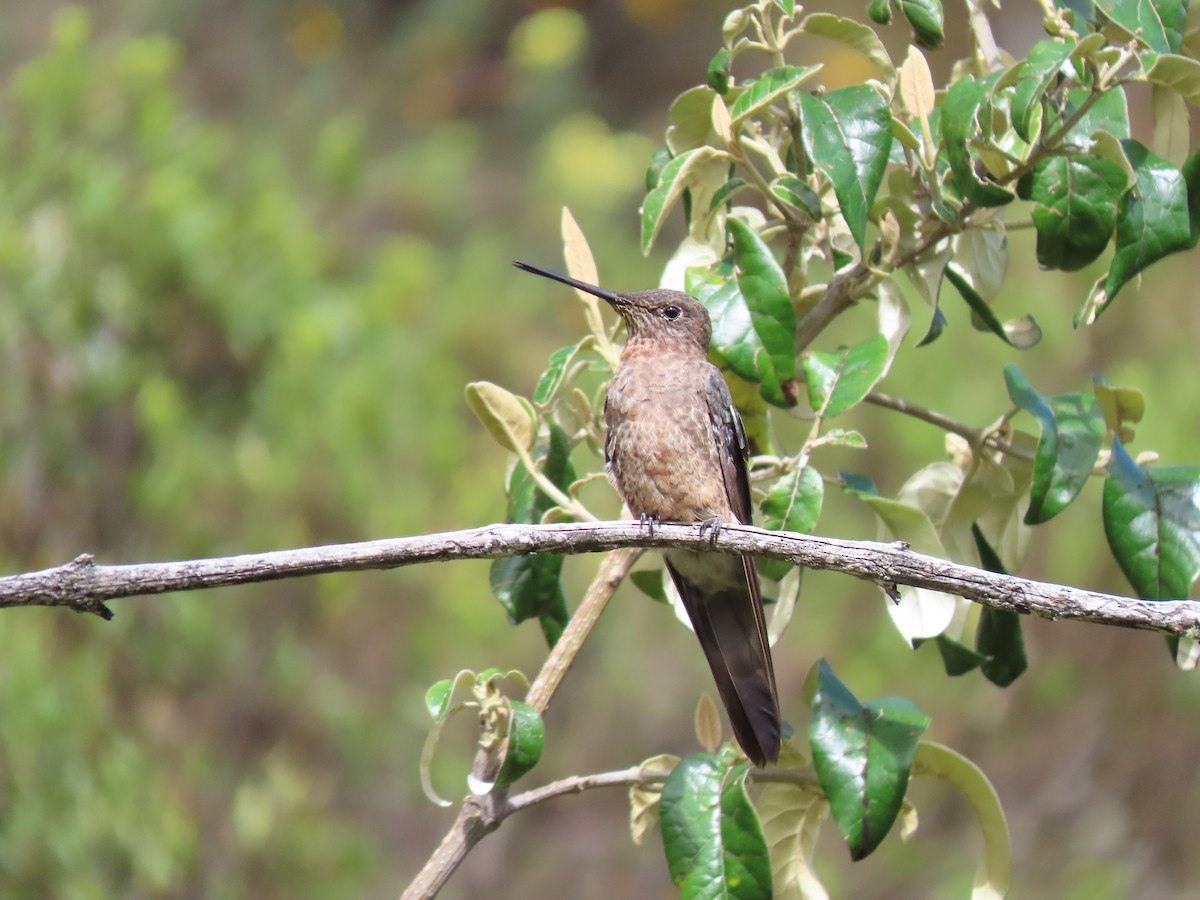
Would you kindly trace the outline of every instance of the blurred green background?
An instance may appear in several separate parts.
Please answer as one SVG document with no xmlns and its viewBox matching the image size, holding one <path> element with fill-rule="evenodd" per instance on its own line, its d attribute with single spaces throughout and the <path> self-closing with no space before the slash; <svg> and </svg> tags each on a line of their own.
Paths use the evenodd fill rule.
<svg viewBox="0 0 1200 900">
<path fill-rule="evenodd" d="M 12 573 L 57 564 L 87 550 L 105 562 L 174 559 L 456 529 L 502 519 L 504 458 L 462 402 L 463 384 L 483 378 L 527 394 L 552 349 L 577 339 L 583 322 L 567 292 L 512 270 L 513 257 L 557 266 L 559 210 L 568 204 L 590 238 L 604 281 L 619 290 L 653 285 L 665 257 L 637 253 L 637 211 L 646 159 L 660 140 L 670 98 L 700 80 L 729 6 L 715 0 L 626 0 L 566 7 L 532 2 L 91 2 L 85 8 L 4 0 L 0 69 L 0 570 Z M 7 611 L 0 620 L 0 896 L 7 898 L 328 898 L 396 896 L 453 818 L 423 798 L 417 778 L 426 686 L 461 669 L 494 665 L 536 672 L 545 650 L 536 624 L 511 629 L 487 587 L 487 563 L 461 563 L 116 602 L 113 623 L 39 609 Z M 1180 898 L 1193 896 L 1200 868 L 1190 840 L 1199 806 L 1200 688 L 1153 636 L 1072 624 L 1026 623 L 1032 670 L 1005 692 L 976 677 L 949 681 L 931 649 L 913 655 L 893 632 L 876 589 L 842 578 L 810 573 L 795 621 L 775 652 L 786 713 L 799 718 L 803 673 L 822 655 L 862 698 L 902 693 L 935 717 L 929 736 L 973 757 L 995 781 L 1014 833 L 1017 898 Z M 969 328 L 966 308 L 947 303 L 950 330 L 934 346 L 903 351 L 885 389 L 980 425 L 1007 408 L 1000 366 L 1014 358 L 1044 393 L 1085 389 L 1093 372 L 1146 390 L 1150 408 L 1133 450 L 1158 449 L 1166 463 L 1199 462 L 1194 257 L 1157 266 L 1087 333 L 1073 333 L 1069 317 L 1094 276 L 1037 273 L 1028 232 L 1013 232 L 1010 282 L 999 302 L 1002 318 L 1032 311 L 1047 334 L 1041 346 L 1020 354 Z M 694 702 L 709 682 L 701 655 L 667 609 L 624 587 L 549 710 L 547 753 L 529 782 L 628 765 L 659 751 L 690 752 Z M 622 791 L 560 799 L 513 818 L 472 853 L 444 897 L 671 897 L 660 849 L 631 846 Z M 947 789 L 916 784 L 921 830 L 852 867 L 830 826 L 817 867 L 836 898 L 965 898 L 979 845 L 968 812 Z M 1097 487 L 1037 535 L 1025 575 L 1124 593 L 1128 588 L 1105 550 Z M 818 466 L 868 471 L 891 494 L 916 467 L 943 455 L 940 433 L 869 407 L 850 416 L 871 442 L 868 452 L 822 451 Z M 472 737 L 466 722 L 445 735 L 434 775 L 444 795 L 460 794 Z M 830 492 L 820 531 L 869 538 L 875 527 L 864 508 Z M 1000 43 L 1021 54 L 1038 35 L 1039 12 L 1032 3 L 997 22 Z M 566 564 L 569 597 L 586 586 L 597 560 L 579 556 Z M 831 81 L 863 77 L 854 57 L 826 56 Z M 867 310 L 846 316 L 829 341 L 873 327 Z M 962 10 L 949 8 L 947 31 L 961 47 Z M 906 35 L 893 25 L 887 41 L 900 59 Z M 934 56 L 935 72 L 947 72 L 954 48 Z"/>
</svg>

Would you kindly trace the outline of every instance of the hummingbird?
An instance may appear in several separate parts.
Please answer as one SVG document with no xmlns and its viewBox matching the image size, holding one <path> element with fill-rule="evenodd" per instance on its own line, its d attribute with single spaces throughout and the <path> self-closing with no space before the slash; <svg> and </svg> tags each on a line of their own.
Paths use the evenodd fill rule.
<svg viewBox="0 0 1200 900">
<path fill-rule="evenodd" d="M 726 523 L 752 524 L 751 498 L 747 466 L 747 440 L 743 424 L 721 372 L 707 358 L 712 329 L 708 311 L 700 301 L 683 292 L 664 289 L 619 293 L 517 260 L 517 268 L 575 287 L 606 301 L 626 323 L 628 337 L 606 395 L 604 413 L 606 429 L 605 460 L 610 480 L 633 514 L 652 526 L 657 522 L 695 523 L 715 534 Z M 756 765 L 777 761 L 780 752 L 781 724 L 778 696 L 754 557 L 685 550 L 665 551 L 665 563 L 704 652 L 738 744 Z"/>
</svg>

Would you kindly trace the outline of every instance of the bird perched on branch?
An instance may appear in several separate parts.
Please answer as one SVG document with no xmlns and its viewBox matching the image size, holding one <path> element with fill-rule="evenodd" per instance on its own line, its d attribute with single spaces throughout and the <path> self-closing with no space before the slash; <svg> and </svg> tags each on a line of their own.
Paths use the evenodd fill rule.
<svg viewBox="0 0 1200 900">
<path fill-rule="evenodd" d="M 604 410 L 606 429 L 605 457 L 612 482 L 633 513 L 651 525 L 661 521 L 699 524 L 716 534 L 724 523 L 752 524 L 746 435 L 721 372 L 706 359 L 712 328 L 707 310 L 698 300 L 682 292 L 660 289 L 620 294 L 521 261 L 516 267 L 566 284 L 605 300 L 625 321 L 629 337 L 607 392 Z M 759 766 L 779 759 L 781 729 L 779 704 L 754 557 L 671 549 L 665 553 L 666 565 L 705 654 L 737 740 L 749 758 Z"/>
</svg>

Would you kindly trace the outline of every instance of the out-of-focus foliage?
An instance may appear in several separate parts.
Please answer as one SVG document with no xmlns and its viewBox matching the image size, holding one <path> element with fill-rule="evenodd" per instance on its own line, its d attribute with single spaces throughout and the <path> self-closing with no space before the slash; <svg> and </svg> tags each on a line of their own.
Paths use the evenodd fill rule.
<svg viewBox="0 0 1200 900">
<path fill-rule="evenodd" d="M 649 145 L 586 117 L 559 119 L 573 92 L 546 107 L 555 116 L 526 140 L 533 158 L 507 157 L 518 184 L 549 179 L 491 213 L 477 202 L 486 183 L 503 182 L 480 125 L 446 116 L 386 141 L 366 109 L 340 106 L 311 83 L 289 121 L 249 124 L 207 111 L 186 90 L 187 45 L 162 33 L 113 38 L 81 7 L 57 14 L 37 55 L 12 71 L 0 114 L 0 564 L 9 572 L 55 563 L 87 550 L 108 561 L 206 555 L 434 530 L 501 518 L 502 502 L 475 485 L 482 454 L 460 393 L 471 372 L 501 373 L 514 362 L 504 349 L 519 339 L 549 348 L 527 285 L 499 283 L 511 256 L 534 246 L 536 228 L 504 229 L 557 209 L 566 183 L 585 184 L 588 167 L 619 174 L 640 171 Z M 18 612 L 0 624 L 0 883 L 9 897 L 360 896 L 400 877 L 377 826 L 357 812 L 372 804 L 422 808 L 413 763 L 419 755 L 418 672 L 499 640 L 504 624 L 476 567 L 405 578 L 325 579 L 213 598 L 199 595 L 126 604 L 112 627 Z M 637 178 L 592 186 L 575 200 L 596 215 L 635 204 Z M 325 19 L 289 22 L 288 41 L 301 62 L 323 58 L 329 10 Z M 570 75 L 574 57 L 531 62 L 513 46 L 527 91 Z M 396 50 L 437 37 L 480 41 L 428 18 L 397 36 Z"/>
</svg>

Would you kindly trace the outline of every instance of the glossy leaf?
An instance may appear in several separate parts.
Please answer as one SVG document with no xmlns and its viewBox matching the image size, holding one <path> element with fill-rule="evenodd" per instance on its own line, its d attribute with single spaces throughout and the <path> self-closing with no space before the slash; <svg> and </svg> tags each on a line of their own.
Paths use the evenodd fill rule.
<svg viewBox="0 0 1200 900">
<path fill-rule="evenodd" d="M 1037 261 L 1045 268 L 1073 271 L 1088 265 L 1102 253 L 1116 228 L 1118 207 L 1126 187 L 1126 173 L 1118 164 L 1098 156 L 1051 157 L 1039 163 L 1032 174 L 1030 194 L 1034 204 L 1032 216 L 1037 233 Z"/>
<path fill-rule="evenodd" d="M 735 126 L 750 116 L 756 115 L 793 90 L 820 70 L 820 65 L 799 67 L 795 66 L 784 66 L 768 70 L 747 86 L 730 107 L 729 114 Z"/>
<path fill-rule="evenodd" d="M 1195 243 L 1192 234 L 1187 185 L 1179 168 L 1155 155 L 1138 142 L 1131 140 L 1122 143 L 1134 170 L 1137 184 L 1124 195 L 1119 206 L 1116 234 L 1116 248 L 1104 286 L 1107 303 L 1111 303 L 1121 288 L 1132 278 L 1152 263 L 1172 253 L 1192 247 Z"/>
<path fill-rule="evenodd" d="M 1013 199 L 1013 194 L 1003 187 L 982 179 L 976 171 L 974 160 L 968 149 L 968 141 L 977 138 L 980 132 L 978 119 L 980 108 L 987 100 L 988 85 L 970 76 L 966 76 L 953 83 L 947 92 L 942 105 L 941 127 L 946 149 L 946 156 L 955 185 L 962 196 L 984 207 L 1002 206 Z"/>
<path fill-rule="evenodd" d="M 878 24 L 886 25 L 891 23 L 892 15 L 891 0 L 870 0 L 868 7 L 868 14 L 871 19 Z"/>
<path fill-rule="evenodd" d="M 1004 370 L 1007 389 L 1013 403 L 1038 419 L 1041 426 L 1041 435 L 1036 453 L 1029 508 L 1025 517 L 1026 524 L 1040 524 L 1058 514 L 1074 500 L 1091 474 L 1105 436 L 1103 411 L 1092 395 L 1081 393 L 1069 393 L 1046 398 L 1038 393 L 1013 363 Z"/>
<path fill-rule="evenodd" d="M 1132 35 L 1136 35 L 1151 49 L 1159 53 L 1176 53 L 1181 46 L 1187 14 L 1187 0 L 1094 0 L 1096 8 L 1110 20 Z"/>
<path fill-rule="evenodd" d="M 578 343 L 558 350 L 551 354 L 547 368 L 540 378 L 534 390 L 532 398 L 535 404 L 543 406 L 553 398 L 563 383 L 572 363 L 580 352 L 594 345 L 594 337 L 589 335 Z"/>
<path fill-rule="evenodd" d="M 794 176 L 784 175 L 776 179 L 771 184 L 771 190 L 774 195 L 803 213 L 811 222 L 818 222 L 822 217 L 821 202 L 815 192 L 803 181 Z"/>
<path fill-rule="evenodd" d="M 900 0 L 900 7 L 913 30 L 916 44 L 925 49 L 935 50 L 940 48 L 944 40 L 944 24 L 941 0 Z"/>
<path fill-rule="evenodd" d="M 710 60 L 706 70 L 707 82 L 718 94 L 724 95 L 728 90 L 730 82 L 731 52 L 723 47 Z"/>
<path fill-rule="evenodd" d="M 1200 571 L 1200 466 L 1144 467 L 1132 460 L 1119 438 L 1114 440 L 1103 497 L 1103 516 L 1106 535 L 1113 554 L 1138 595 L 1147 599 L 1186 598 Z"/>
<path fill-rule="evenodd" d="M 446 715 L 454 685 L 453 681 L 449 679 L 443 679 L 432 685 L 427 691 L 425 697 L 425 702 L 427 710 L 434 721 L 439 721 Z"/>
<path fill-rule="evenodd" d="M 1031 326 L 1016 333 L 1010 324 L 1002 323 L 996 316 L 989 305 L 975 289 L 960 268 L 953 264 L 949 264 L 945 272 L 946 278 L 956 289 L 966 302 L 972 312 L 974 320 L 1010 345 L 1019 349 L 1025 349 L 1037 343 L 1042 333 L 1030 315 L 1023 319 Z"/>
<path fill-rule="evenodd" d="M 1128 103 L 1124 90 L 1115 87 L 1102 94 L 1084 113 L 1066 135 L 1069 142 L 1086 148 L 1090 147 L 1098 133 L 1105 133 L 1123 141 L 1130 137 Z M 1087 89 L 1078 88 L 1068 92 L 1064 115 L 1072 116 L 1081 105 L 1088 100 L 1090 94 Z"/>
<path fill-rule="evenodd" d="M 811 352 L 804 357 L 804 369 L 809 400 L 814 411 L 823 411 L 826 419 L 836 416 L 859 403 L 865 397 L 884 374 L 888 360 L 888 342 L 882 334 L 876 334 L 851 348 L 830 352 Z"/>
<path fill-rule="evenodd" d="M 858 861 L 871 853 L 884 838 L 900 812 L 919 738 L 930 721 L 916 706 L 903 698 L 891 697 L 862 704 L 834 675 L 827 662 L 820 660 L 809 728 L 809 737 L 815 771 L 830 804 L 832 815 L 848 844 L 852 858 Z"/>
<path fill-rule="evenodd" d="M 774 367 L 754 326 L 750 311 L 736 279 L 722 280 L 718 277 L 689 272 L 687 291 L 701 301 L 709 311 L 713 328 L 709 353 L 741 379 L 759 385 L 762 395 L 768 402 L 780 406 L 786 405 Z"/>
<path fill-rule="evenodd" d="M 891 113 L 885 100 L 870 86 L 856 86 L 830 92 L 820 97 L 809 94 L 800 94 L 800 105 L 803 122 L 802 138 L 808 158 L 830 179 L 839 202 L 842 214 L 859 249 L 864 248 L 868 215 L 882 180 L 893 140 Z"/>
<path fill-rule="evenodd" d="M 820 473 L 810 465 L 799 469 L 794 468 L 776 480 L 768 489 L 766 498 L 762 501 L 763 527 L 768 529 L 811 533 L 815 527 L 823 504 L 824 484 Z M 760 558 L 758 562 L 759 571 L 764 577 L 776 580 L 782 579 L 793 566 L 784 560 Z"/>
<path fill-rule="evenodd" d="M 522 701 L 510 700 L 507 735 L 500 749 L 502 760 L 494 785 L 501 788 L 514 782 L 533 768 L 540 759 L 544 742 L 544 723 L 539 713 L 532 707 Z"/>
<path fill-rule="evenodd" d="M 1051 39 L 1037 42 L 1031 49 L 1021 71 L 1021 76 L 1015 87 L 1010 103 L 1010 110 L 1012 125 L 1019 135 L 1028 142 L 1037 139 L 1035 123 L 1040 119 L 1041 101 L 1046 91 L 1053 83 L 1062 65 L 1076 47 L 1074 39 Z"/>
<path fill-rule="evenodd" d="M 795 344 L 796 317 L 782 268 L 764 241 L 747 225 L 739 219 L 731 218 L 727 225 L 732 239 L 738 287 L 750 312 L 751 322 L 763 345 L 782 390 L 787 395 L 796 375 Z"/>
<path fill-rule="evenodd" d="M 1028 665 L 1023 638 L 1020 615 L 1010 610 L 1002 610 L 989 606 L 982 606 L 975 641 L 976 652 L 983 658 L 980 664 L 981 671 L 988 680 L 1000 687 L 1007 687 L 1026 670 Z M 972 524 L 972 533 L 980 556 L 982 568 L 1005 575 L 1005 568 L 997 553 L 988 542 L 978 525 Z"/>
<path fill-rule="evenodd" d="M 657 185 L 649 191 L 643 203 L 641 214 L 641 244 L 643 253 L 648 253 L 668 213 L 698 172 L 718 155 L 718 150 L 705 146 L 684 152 L 673 158 L 663 167 Z"/>
<path fill-rule="evenodd" d="M 727 770 L 717 755 L 698 753 L 684 757 L 670 774 L 663 786 L 660 804 L 661 829 L 669 873 L 683 900 L 756 900 L 772 895 L 771 872 L 768 851 L 759 820 L 747 796 L 744 784 L 748 766 L 740 766 Z"/>
<path fill-rule="evenodd" d="M 560 580 L 563 557 L 557 554 L 535 554 L 493 560 L 490 571 L 490 581 L 493 592 L 503 605 L 514 624 L 537 616 L 549 645 L 553 646 L 562 632 L 568 617 L 565 598 Z M 539 523 L 545 513 L 557 504 L 539 489 L 523 464 L 518 462 L 510 477 L 507 510 L 507 522 Z M 531 454 L 534 462 L 550 481 L 564 490 L 575 480 L 575 470 L 569 459 L 570 449 L 566 436 L 558 426 L 550 423 L 547 441 L 536 446 Z"/>
</svg>

